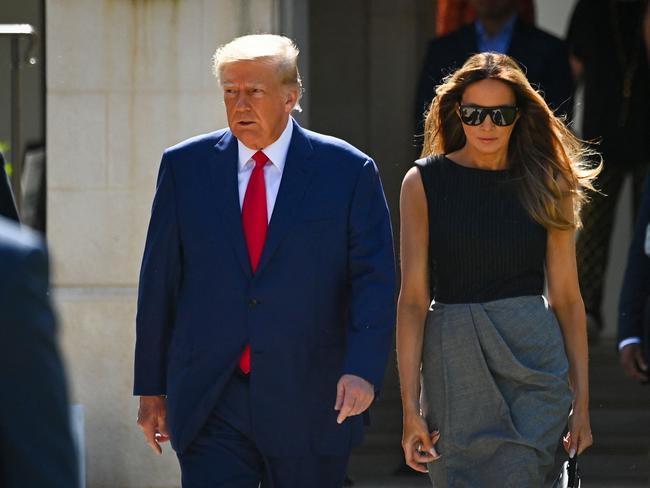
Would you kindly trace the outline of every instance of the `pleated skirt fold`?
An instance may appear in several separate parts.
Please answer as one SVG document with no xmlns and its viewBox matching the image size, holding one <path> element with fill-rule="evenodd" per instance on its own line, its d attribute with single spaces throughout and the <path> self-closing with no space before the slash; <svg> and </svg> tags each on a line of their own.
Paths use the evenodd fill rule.
<svg viewBox="0 0 650 488">
<path fill-rule="evenodd" d="M 566 425 L 572 398 L 568 383 L 568 365 L 561 331 L 554 313 L 543 296 L 523 296 L 482 303 L 460 304 L 432 304 L 426 323 L 422 361 L 422 409 L 431 430 L 439 428 L 441 435 L 437 448 L 443 457 L 429 464 L 429 472 L 434 488 L 454 487 L 463 488 L 533 488 L 542 486 L 548 470 L 552 467 L 558 442 Z"/>
</svg>

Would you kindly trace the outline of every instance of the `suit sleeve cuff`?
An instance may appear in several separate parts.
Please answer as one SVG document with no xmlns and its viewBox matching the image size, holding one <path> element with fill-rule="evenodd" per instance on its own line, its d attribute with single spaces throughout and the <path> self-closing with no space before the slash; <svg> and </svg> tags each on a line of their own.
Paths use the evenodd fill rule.
<svg viewBox="0 0 650 488">
<path fill-rule="evenodd" d="M 639 337 L 629 337 L 619 342 L 618 347 L 619 352 L 621 350 L 628 345 L 633 344 L 637 344 L 641 343 L 641 338 Z"/>
</svg>

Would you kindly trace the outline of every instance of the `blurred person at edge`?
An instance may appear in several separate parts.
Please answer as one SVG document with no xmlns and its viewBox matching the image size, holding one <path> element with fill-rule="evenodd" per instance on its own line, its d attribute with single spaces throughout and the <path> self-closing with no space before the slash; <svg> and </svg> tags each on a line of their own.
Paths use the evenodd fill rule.
<svg viewBox="0 0 650 488">
<path fill-rule="evenodd" d="M 632 176 L 632 213 L 638 208 L 644 179 L 650 160 L 650 74 L 647 46 L 647 33 L 644 37 L 644 11 L 647 19 L 648 0 L 579 0 L 571 17 L 567 38 L 572 66 L 576 79 L 584 86 L 583 117 L 579 133 L 582 139 L 595 142 L 604 162 L 603 170 L 598 179 L 598 192 L 585 206 L 583 215 L 584 227 L 579 233 L 576 247 L 581 291 L 585 302 L 590 340 L 597 340 L 602 327 L 602 309 L 604 281 L 614 223 L 615 211 L 625 179 Z"/>
<path fill-rule="evenodd" d="M 0 154 L 0 216 L 3 216 L 8 219 L 18 222 L 19 218 L 8 176 L 5 170 L 5 161 L 1 152 Z"/>
<path fill-rule="evenodd" d="M 439 86 L 425 121 L 425 140 L 421 158 L 405 177 L 401 197 L 401 232 L 402 284 L 398 302 L 397 351 L 404 415 L 402 444 L 408 466 L 428 474 L 435 486 L 541 487 L 553 463 L 558 442 L 567 423 L 569 431 L 563 445 L 571 457 L 592 445 L 589 415 L 588 354 L 585 312 L 578 285 L 574 236 L 580 225 L 579 208 L 601 167 L 590 168 L 591 150 L 582 145 L 530 84 L 514 59 L 500 53 L 476 54 Z M 547 276 L 548 298 L 542 296 Z"/>
<path fill-rule="evenodd" d="M 451 33 L 430 41 L 417 88 L 415 110 L 416 143 L 419 148 L 422 144 L 423 122 L 423 113 L 428 107 L 435 94 L 435 87 L 440 85 L 443 78 L 460 67 L 471 54 L 481 52 L 497 52 L 511 56 L 521 65 L 532 85 L 541 91 L 548 105 L 559 114 L 566 115 L 570 120 L 572 112 L 573 81 L 569 64 L 567 48 L 563 41 L 525 21 L 518 14 L 519 0 L 468 0 L 476 13 L 476 20 Z"/>
<path fill-rule="evenodd" d="M 619 302 L 618 338 L 620 359 L 623 370 L 630 377 L 644 383 L 649 384 L 648 363 L 650 359 L 650 174 L 647 174 L 644 186 L 642 200 L 637 213 L 637 219 L 633 237 L 628 254 L 628 260 Z M 649 63 L 650 61 L 650 1 L 647 6 L 644 21 L 644 41 Z"/>
<path fill-rule="evenodd" d="M 619 354 L 622 367 L 627 376 L 644 383 L 649 383 L 648 362 L 650 358 L 650 185 L 650 173 L 646 177 L 641 204 L 637 214 L 637 219 L 633 237 L 628 254 L 628 260 L 619 301 L 618 328 Z"/>
<path fill-rule="evenodd" d="M 139 424 L 153 450 L 160 452 L 159 442 L 170 439 L 180 461 L 183 487 L 227 487 L 341 488 L 351 448 L 362 441 L 364 416 L 382 382 L 395 321 L 395 269 L 390 219 L 375 161 L 346 142 L 303 129 L 289 114 L 297 107 L 302 88 L 297 66 L 298 50 L 290 39 L 275 35 L 251 35 L 238 38 L 217 49 L 214 68 L 222 88 L 229 128 L 190 139 L 164 151 L 142 264 L 138 302 L 134 393 L 140 396 Z"/>
<path fill-rule="evenodd" d="M 10 220 L 0 217 L 0 343 L 2 350 L 0 357 L 0 389 L 2 396 L 0 403 L 0 488 L 78 488 L 77 460 L 69 423 L 69 408 L 64 371 L 56 343 L 56 323 L 49 296 L 48 260 L 45 246 L 36 234 Z"/>
</svg>

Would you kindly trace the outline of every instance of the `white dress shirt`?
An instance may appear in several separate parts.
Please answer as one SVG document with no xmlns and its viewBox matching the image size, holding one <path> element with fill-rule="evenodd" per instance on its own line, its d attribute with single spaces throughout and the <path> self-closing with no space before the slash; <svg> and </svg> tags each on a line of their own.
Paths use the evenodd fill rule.
<svg viewBox="0 0 650 488">
<path fill-rule="evenodd" d="M 619 343 L 618 348 L 619 352 L 621 350 L 628 345 L 633 344 L 640 344 L 641 342 L 641 338 L 639 337 L 630 337 L 623 340 Z"/>
<path fill-rule="evenodd" d="M 293 130 L 293 122 L 290 116 L 286 126 L 279 138 L 270 145 L 262 149 L 263 153 L 270 159 L 264 167 L 264 172 L 267 202 L 267 213 L 269 222 L 270 222 L 280 185 Z M 258 151 L 245 146 L 242 142 L 238 140 L 238 182 L 240 209 L 242 208 L 246 190 L 250 177 L 255 166 L 255 162 L 251 157 Z"/>
</svg>

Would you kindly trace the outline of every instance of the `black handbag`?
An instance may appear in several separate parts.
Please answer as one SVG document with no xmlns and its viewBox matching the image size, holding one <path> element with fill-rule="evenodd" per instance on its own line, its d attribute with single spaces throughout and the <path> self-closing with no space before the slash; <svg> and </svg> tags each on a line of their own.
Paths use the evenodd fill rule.
<svg viewBox="0 0 650 488">
<path fill-rule="evenodd" d="M 551 488 L 581 488 L 581 482 L 578 467 L 578 458 L 577 454 L 572 458 L 570 458 L 563 463 L 561 470 L 557 478 Z"/>
</svg>

